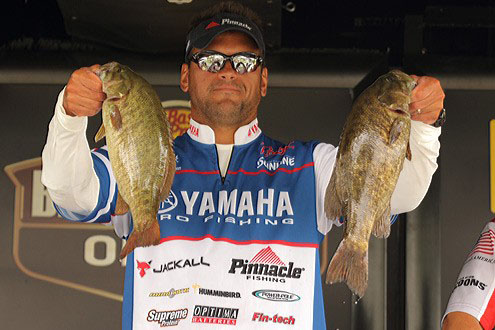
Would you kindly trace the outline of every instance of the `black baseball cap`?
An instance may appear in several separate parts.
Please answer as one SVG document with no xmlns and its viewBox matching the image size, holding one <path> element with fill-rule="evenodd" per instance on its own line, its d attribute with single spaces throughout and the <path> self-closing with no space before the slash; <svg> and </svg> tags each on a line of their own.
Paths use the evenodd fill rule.
<svg viewBox="0 0 495 330">
<path fill-rule="evenodd" d="M 265 54 L 265 45 L 261 31 L 255 23 L 246 17 L 230 13 L 219 13 L 214 16 L 200 23 L 188 33 L 186 41 L 185 58 L 187 64 L 190 51 L 194 48 L 202 49 L 208 46 L 216 36 L 226 31 L 238 31 L 243 32 L 252 37 L 261 51 L 263 57 Z"/>
</svg>

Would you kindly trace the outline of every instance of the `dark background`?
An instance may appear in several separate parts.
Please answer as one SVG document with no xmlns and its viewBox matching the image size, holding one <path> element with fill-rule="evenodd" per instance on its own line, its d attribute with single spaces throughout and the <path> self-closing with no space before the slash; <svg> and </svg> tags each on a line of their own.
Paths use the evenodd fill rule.
<svg viewBox="0 0 495 330">
<path fill-rule="evenodd" d="M 359 1 L 337 2 L 292 0 L 295 10 L 288 1 L 242 1 L 260 13 L 265 21 L 264 32 L 268 47 L 269 90 L 260 107 L 260 127 L 271 136 L 286 141 L 293 139 L 316 139 L 337 144 L 343 122 L 355 96 L 372 80 L 391 67 L 400 67 L 408 73 L 425 74 L 439 78 L 446 93 L 445 105 L 449 119 L 442 130 L 439 166 L 427 196 L 419 208 L 401 217 L 387 240 L 372 240 L 370 251 L 370 286 L 365 297 L 356 304 L 345 285 L 324 286 L 328 329 L 436 329 L 461 266 L 486 222 L 494 216 L 490 211 L 489 160 L 489 120 L 494 119 L 495 77 L 494 49 L 495 5 L 493 1 L 416 1 L 395 2 Z M 57 96 L 73 70 L 83 66 L 115 60 L 129 65 L 154 84 L 162 100 L 187 99 L 177 86 L 188 18 L 217 1 L 195 0 L 180 5 L 166 1 L 81 1 L 67 0 L 29 1 L 5 1 L 0 11 L 2 28 L 0 32 L 0 96 L 3 119 L 0 124 L 1 167 L 40 156 Z M 0 254 L 3 261 L 0 267 L 0 318 L 2 329 L 120 329 L 120 302 L 37 279 L 20 270 L 13 257 L 15 187 L 6 175 L 0 175 Z M 110 269 L 96 269 L 84 263 L 82 248 L 86 232 L 28 228 L 21 231 L 20 243 L 23 261 L 39 272 L 53 270 L 64 279 L 97 284 L 103 275 L 106 281 L 114 276 L 112 287 L 117 292 L 123 278 L 120 265 L 116 263 Z M 330 232 L 327 251 L 331 256 L 341 236 L 340 228 Z M 87 138 L 91 141 L 100 123 L 100 118 L 90 118 Z M 101 234 L 112 235 L 112 231 L 102 230 Z M 69 258 L 62 264 L 59 255 Z"/>
</svg>

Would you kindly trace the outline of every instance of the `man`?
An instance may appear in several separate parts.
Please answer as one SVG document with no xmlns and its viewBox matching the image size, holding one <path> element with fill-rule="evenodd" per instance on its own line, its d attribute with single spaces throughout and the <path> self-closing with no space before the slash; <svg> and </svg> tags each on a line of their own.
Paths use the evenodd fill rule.
<svg viewBox="0 0 495 330">
<path fill-rule="evenodd" d="M 123 312 L 123 328 L 156 328 L 169 325 L 197 329 L 200 323 L 236 324 L 241 329 L 272 328 L 277 324 L 293 324 L 298 329 L 325 329 L 325 323 L 319 264 L 318 245 L 336 219 L 326 219 L 323 210 L 324 194 L 334 165 L 337 149 L 332 145 L 314 142 L 294 142 L 284 145 L 265 136 L 260 129 L 256 118 L 259 101 L 267 93 L 268 69 L 264 65 L 265 47 L 256 15 L 242 6 L 234 3 L 221 3 L 195 20 L 187 39 L 185 62 L 181 69 L 180 88 L 191 97 L 191 124 L 189 131 L 175 140 L 174 147 L 177 158 L 177 168 L 169 203 L 161 205 L 158 216 L 162 237 L 161 245 L 136 249 L 127 259 Z M 86 222 L 113 222 L 117 232 L 126 236 L 126 221 L 121 217 L 112 217 L 117 191 L 106 150 L 90 151 L 85 136 L 87 117 L 98 113 L 105 98 L 100 81 L 93 72 L 99 65 L 74 71 L 58 101 L 43 154 L 43 183 L 47 186 L 60 214 L 71 220 Z M 413 120 L 411 138 L 412 162 L 406 161 L 392 200 L 392 215 L 415 209 L 425 195 L 437 165 L 440 129 L 430 125 L 436 121 L 443 107 L 444 94 L 437 79 L 429 77 L 413 77 L 419 82 L 413 93 L 410 109 Z M 156 299 L 160 292 L 168 292 L 172 288 L 190 288 L 172 299 Z M 271 170 L 256 168 L 259 161 L 278 165 Z"/>
<path fill-rule="evenodd" d="M 486 224 L 475 246 L 469 255 L 461 270 L 453 292 L 451 294 L 442 323 L 442 330 L 470 330 L 493 329 L 495 325 L 495 298 L 494 294 L 495 284 L 495 255 L 494 251 L 495 231 L 495 218 Z"/>
</svg>

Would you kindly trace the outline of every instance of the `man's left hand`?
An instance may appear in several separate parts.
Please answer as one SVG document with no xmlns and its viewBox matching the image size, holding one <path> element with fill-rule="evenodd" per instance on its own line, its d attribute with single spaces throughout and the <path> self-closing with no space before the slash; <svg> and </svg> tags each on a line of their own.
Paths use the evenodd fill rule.
<svg viewBox="0 0 495 330">
<path fill-rule="evenodd" d="M 443 105 L 445 94 L 440 84 L 439 80 L 428 76 L 420 76 L 410 75 L 416 81 L 417 85 L 412 91 L 411 96 L 411 102 L 409 106 L 409 111 L 411 114 L 411 119 L 414 120 L 423 122 L 427 124 L 431 124 L 435 122 L 444 106 Z"/>
</svg>

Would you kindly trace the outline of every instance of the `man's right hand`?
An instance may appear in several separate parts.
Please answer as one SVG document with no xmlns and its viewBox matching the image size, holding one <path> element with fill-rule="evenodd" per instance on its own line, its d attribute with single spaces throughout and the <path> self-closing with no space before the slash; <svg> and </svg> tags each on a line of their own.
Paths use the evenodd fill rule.
<svg viewBox="0 0 495 330">
<path fill-rule="evenodd" d="M 63 106 L 67 115 L 74 116 L 93 116 L 99 113 L 102 107 L 102 104 L 106 97 L 106 95 L 102 89 L 102 82 L 95 72 L 100 66 L 98 63 L 90 67 L 83 67 L 73 72 L 66 86 L 63 99 Z"/>
</svg>

